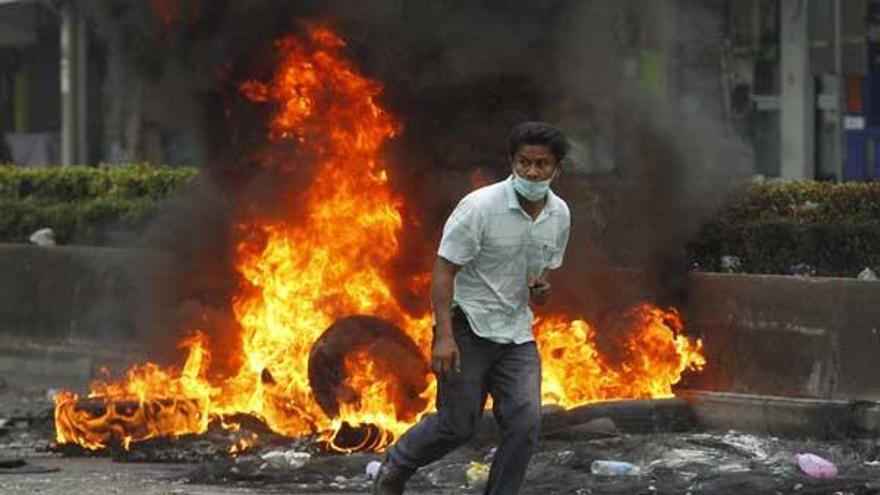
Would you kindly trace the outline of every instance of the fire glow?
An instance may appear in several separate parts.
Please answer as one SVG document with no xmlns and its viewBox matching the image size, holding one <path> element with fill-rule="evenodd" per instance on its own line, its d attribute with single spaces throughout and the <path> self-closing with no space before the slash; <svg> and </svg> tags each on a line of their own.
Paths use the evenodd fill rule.
<svg viewBox="0 0 880 495">
<path fill-rule="evenodd" d="M 239 413 L 259 417 L 274 432 L 288 436 L 319 435 L 332 447 L 337 434 L 348 425 L 369 425 L 377 433 L 364 442 L 338 450 L 382 450 L 432 406 L 436 385 L 427 373 L 419 398 L 425 409 L 414 415 L 402 409 L 391 371 L 362 352 L 345 357 L 345 387 L 356 395 L 341 398 L 338 416 L 330 418 L 316 402 L 308 377 L 309 354 L 316 341 L 335 321 L 350 315 L 375 315 L 396 325 L 418 346 L 427 362 L 431 338 L 431 314 L 410 314 L 396 301 L 389 273 L 405 228 L 401 213 L 404 203 L 388 184 L 388 171 L 378 152 L 400 130 L 397 121 L 375 101 L 383 87 L 361 75 L 343 53 L 344 41 L 325 27 L 310 27 L 304 37 L 287 37 L 275 42 L 279 63 L 270 81 L 246 81 L 240 93 L 252 103 L 271 106 L 270 142 L 291 141 L 315 160 L 312 182 L 298 200 L 298 214 L 285 219 L 244 219 L 239 225 L 235 264 L 243 285 L 231 304 L 240 330 L 237 371 L 220 373 L 211 363 L 211 342 L 204 332 L 195 332 L 179 345 L 189 353 L 182 367 L 163 368 L 153 363 L 134 366 L 122 380 L 95 382 L 85 399 L 67 390 L 55 396 L 56 441 L 96 449 L 159 437 L 204 433 L 213 419 L 232 429 L 223 419 Z M 595 332 L 588 322 L 559 315 L 543 316 L 536 324 L 536 337 L 543 359 L 544 402 L 569 407 L 605 399 L 668 397 L 684 371 L 701 369 L 705 362 L 701 354 L 702 343 L 683 337 L 681 320 L 674 310 L 667 311 L 645 304 L 629 311 L 627 336 L 618 360 L 606 359 L 596 347 Z M 269 165 L 281 171 L 297 169 L 297 163 L 280 161 Z M 233 448 L 237 453 L 254 442 L 250 440 Z M 413 282 L 425 281 L 425 274 L 415 274 Z"/>
</svg>

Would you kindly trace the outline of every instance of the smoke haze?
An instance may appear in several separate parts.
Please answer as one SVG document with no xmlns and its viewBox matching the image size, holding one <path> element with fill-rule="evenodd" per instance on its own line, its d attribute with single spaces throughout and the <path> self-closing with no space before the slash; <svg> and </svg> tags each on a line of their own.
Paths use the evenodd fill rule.
<svg viewBox="0 0 880 495">
<path fill-rule="evenodd" d="M 240 99 L 237 85 L 246 79 L 266 79 L 272 74 L 272 40 L 301 29 L 301 19 L 326 20 L 348 43 L 347 51 L 366 75 L 385 85 L 381 103 L 402 123 L 402 134 L 386 148 L 394 188 L 407 199 L 397 280 L 404 281 L 430 268 L 442 225 L 455 203 L 477 184 L 507 176 L 506 135 L 515 124 L 525 120 L 545 120 L 559 125 L 576 145 L 555 188 L 569 203 L 573 217 L 573 234 L 564 271 L 556 276 L 557 305 L 573 316 L 610 314 L 631 303 L 633 289 L 590 269 L 603 266 L 625 266 L 642 270 L 635 292 L 665 305 L 685 303 L 686 243 L 728 188 L 745 176 L 749 150 L 728 132 L 721 111 L 720 67 L 723 4 L 720 0 L 652 2 L 603 0 L 534 2 L 464 1 L 412 2 L 397 0 L 362 2 L 182 1 L 164 17 L 154 15 L 148 2 L 98 0 L 84 2 L 99 34 L 118 48 L 127 86 L 106 89 L 117 98 L 143 100 L 144 121 L 178 133 L 194 145 L 192 155 L 209 173 L 195 194 L 172 202 L 141 241 L 144 245 L 176 252 L 187 265 L 179 281 L 189 303 L 173 310 L 176 328 L 192 328 L 190 319 L 228 320 L 228 298 L 236 283 L 232 260 L 233 224 L 248 208 L 263 208 L 269 216 L 280 195 L 273 171 L 257 165 L 265 159 L 266 111 Z M 403 282 L 399 296 L 415 310 L 427 309 L 427 294 L 411 293 Z M 306 156 L 295 179 L 306 187 L 311 173 Z M 274 145 L 269 154 L 297 155 L 294 145 Z"/>
</svg>

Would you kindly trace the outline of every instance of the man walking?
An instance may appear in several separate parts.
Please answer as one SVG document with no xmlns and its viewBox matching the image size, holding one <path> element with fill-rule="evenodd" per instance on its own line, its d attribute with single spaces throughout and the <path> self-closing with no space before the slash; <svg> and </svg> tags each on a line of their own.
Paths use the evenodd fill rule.
<svg viewBox="0 0 880 495">
<path fill-rule="evenodd" d="M 514 495 L 518 493 L 538 438 L 541 403 L 541 381 L 540 358 L 532 335 L 533 314 L 528 303 L 543 304 L 551 294 L 546 271 L 560 267 L 570 231 L 570 216 L 567 204 L 549 189 L 551 181 L 557 177 L 569 143 L 560 131 L 547 123 L 527 122 L 515 127 L 508 140 L 512 174 L 508 179 L 474 191 L 461 200 L 446 222 L 433 272 L 432 299 L 435 323 L 431 365 L 438 378 L 437 414 L 425 418 L 404 434 L 389 452 L 376 480 L 375 494 L 402 494 L 407 479 L 420 467 L 437 460 L 469 440 L 483 412 L 488 393 L 493 399 L 493 412 L 504 437 L 494 457 L 485 494 Z"/>
</svg>

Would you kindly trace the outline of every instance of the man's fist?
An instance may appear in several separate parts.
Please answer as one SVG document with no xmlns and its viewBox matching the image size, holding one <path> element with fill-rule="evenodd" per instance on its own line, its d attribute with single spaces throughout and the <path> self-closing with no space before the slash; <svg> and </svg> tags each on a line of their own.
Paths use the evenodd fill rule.
<svg viewBox="0 0 880 495">
<path fill-rule="evenodd" d="M 536 305 L 542 305 L 547 302 L 551 293 L 551 287 L 549 283 L 550 282 L 538 280 L 529 286 L 530 292 L 530 298 Z"/>
</svg>

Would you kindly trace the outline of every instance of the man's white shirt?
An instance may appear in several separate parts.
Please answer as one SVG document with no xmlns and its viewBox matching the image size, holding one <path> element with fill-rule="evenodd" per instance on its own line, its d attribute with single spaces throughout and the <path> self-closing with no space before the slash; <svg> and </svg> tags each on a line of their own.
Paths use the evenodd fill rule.
<svg viewBox="0 0 880 495">
<path fill-rule="evenodd" d="M 481 337 L 500 343 L 523 343 L 533 340 L 532 328 L 533 314 L 528 304 L 529 296 L 528 284 L 544 271 L 561 266 L 570 231 L 570 212 L 565 202 L 550 190 L 543 210 L 534 220 L 521 208 L 511 178 L 473 191 L 461 200 L 446 222 L 437 255 L 463 268 L 455 275 L 453 302 L 464 311 L 474 332 Z"/>
</svg>

